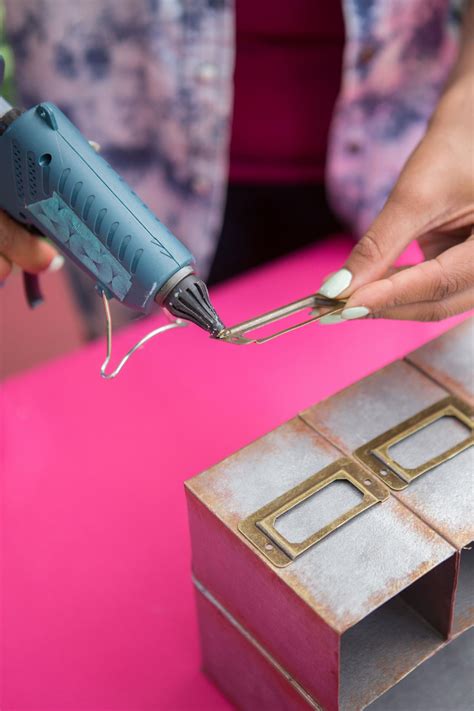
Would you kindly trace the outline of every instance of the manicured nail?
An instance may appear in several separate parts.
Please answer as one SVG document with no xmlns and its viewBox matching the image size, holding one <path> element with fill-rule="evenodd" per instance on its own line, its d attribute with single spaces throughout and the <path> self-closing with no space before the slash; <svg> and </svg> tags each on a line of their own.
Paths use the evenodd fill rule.
<svg viewBox="0 0 474 711">
<path fill-rule="evenodd" d="M 318 322 L 322 325 L 330 325 L 344 322 L 344 320 L 341 316 L 340 314 L 329 314 L 327 315 L 322 317 Z"/>
<path fill-rule="evenodd" d="M 342 318 L 345 320 L 350 320 L 363 318 L 369 314 L 369 309 L 360 305 L 359 307 L 352 307 L 344 309 L 341 313 Z"/>
<path fill-rule="evenodd" d="M 352 274 L 348 269 L 342 268 L 334 274 L 326 281 L 322 285 L 319 290 L 319 293 L 329 298 L 335 298 L 341 294 L 350 284 L 352 280 Z"/>
<path fill-rule="evenodd" d="M 47 269 L 48 272 L 54 272 L 60 270 L 63 266 L 65 261 L 63 256 L 58 254 L 52 260 L 49 265 Z"/>
</svg>

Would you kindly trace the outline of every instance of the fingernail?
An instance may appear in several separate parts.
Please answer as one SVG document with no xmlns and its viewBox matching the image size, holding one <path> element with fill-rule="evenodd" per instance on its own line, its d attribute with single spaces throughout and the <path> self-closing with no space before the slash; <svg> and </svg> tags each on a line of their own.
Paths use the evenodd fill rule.
<svg viewBox="0 0 474 711">
<path fill-rule="evenodd" d="M 63 256 L 58 254 L 52 260 L 49 265 L 47 269 L 48 272 L 54 272 L 60 270 L 63 266 L 65 261 Z"/>
<path fill-rule="evenodd" d="M 359 307 L 352 307 L 344 309 L 341 313 L 342 318 L 345 320 L 350 320 L 363 318 L 369 314 L 369 309 L 360 305 Z"/>
<path fill-rule="evenodd" d="M 344 322 L 344 320 L 341 316 L 340 314 L 329 314 L 327 315 L 322 317 L 318 322 L 322 325 L 330 325 Z"/>
<path fill-rule="evenodd" d="M 343 268 L 334 274 L 326 281 L 322 285 L 319 290 L 319 293 L 329 298 L 335 298 L 341 294 L 350 284 L 352 280 L 352 273 L 347 269 Z"/>
</svg>

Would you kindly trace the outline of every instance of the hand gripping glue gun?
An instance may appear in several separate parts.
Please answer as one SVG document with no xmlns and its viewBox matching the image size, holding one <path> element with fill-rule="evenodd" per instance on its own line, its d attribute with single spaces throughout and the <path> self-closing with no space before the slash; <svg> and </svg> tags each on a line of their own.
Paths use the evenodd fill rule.
<svg viewBox="0 0 474 711">
<path fill-rule="evenodd" d="M 0 96 L 0 208 L 26 227 L 50 238 L 57 248 L 93 279 L 107 306 L 107 300 L 114 297 L 128 307 L 147 313 L 156 302 L 180 320 L 192 321 L 215 337 L 223 330 L 223 325 L 210 302 L 206 285 L 194 272 L 192 254 L 157 218 L 57 107 L 50 103 L 42 103 L 25 111 L 13 107 Z M 30 303 L 42 299 L 30 274 L 25 276 Z M 0 57 L 0 86 L 3 72 L 3 63 Z"/>
<path fill-rule="evenodd" d="M 100 373 L 106 379 L 115 377 L 135 351 L 147 341 L 165 331 L 193 322 L 219 340 L 239 345 L 254 343 L 261 344 L 316 321 L 326 314 L 342 311 L 345 302 L 314 294 L 229 328 L 225 328 L 210 302 L 207 287 L 194 271 L 192 254 L 157 218 L 57 107 L 50 103 L 42 103 L 25 111 L 12 106 L 0 96 L 0 208 L 31 231 L 49 237 L 59 249 L 93 280 L 104 304 L 107 330 L 107 354 Z M 156 302 L 177 319 L 149 333 L 130 349 L 113 372 L 107 373 L 112 347 L 112 326 L 108 301 L 114 297 L 127 307 L 147 313 Z M 259 338 L 247 334 L 307 309 L 311 310 L 309 316 L 300 322 Z M 42 300 L 36 276 L 24 274 L 27 297 L 31 306 Z M 4 64 L 0 56 L 0 88 L 2 83 Z"/>
</svg>

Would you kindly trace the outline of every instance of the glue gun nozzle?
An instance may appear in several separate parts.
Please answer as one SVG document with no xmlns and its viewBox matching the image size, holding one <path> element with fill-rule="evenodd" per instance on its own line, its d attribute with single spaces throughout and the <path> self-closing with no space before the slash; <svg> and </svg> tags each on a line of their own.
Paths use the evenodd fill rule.
<svg viewBox="0 0 474 711">
<path fill-rule="evenodd" d="M 210 301 L 208 290 L 204 282 L 194 274 L 188 274 L 170 291 L 164 300 L 163 305 L 170 313 L 179 318 L 190 321 L 194 323 L 210 333 L 212 337 L 217 338 L 225 328 Z"/>
</svg>

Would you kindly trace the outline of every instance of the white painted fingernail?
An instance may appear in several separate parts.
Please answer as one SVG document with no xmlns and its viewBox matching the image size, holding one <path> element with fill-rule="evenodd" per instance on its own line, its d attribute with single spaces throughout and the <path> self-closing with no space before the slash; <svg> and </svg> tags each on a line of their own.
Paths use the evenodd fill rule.
<svg viewBox="0 0 474 711">
<path fill-rule="evenodd" d="M 64 265 L 65 261 L 63 256 L 58 254 L 52 260 L 49 265 L 47 269 L 48 272 L 55 272 L 61 269 Z"/>
<path fill-rule="evenodd" d="M 322 317 L 318 322 L 322 325 L 330 325 L 344 322 L 344 320 L 341 316 L 340 314 L 329 314 L 327 315 Z"/>
<path fill-rule="evenodd" d="M 319 293 L 329 298 L 335 298 L 341 294 L 350 284 L 352 280 L 352 273 L 347 269 L 343 268 L 334 274 L 326 281 L 322 285 L 319 290 Z"/>
<path fill-rule="evenodd" d="M 342 311 L 341 315 L 344 320 L 350 320 L 363 318 L 369 314 L 369 309 L 360 305 L 359 307 L 353 307 L 347 308 Z"/>
</svg>

